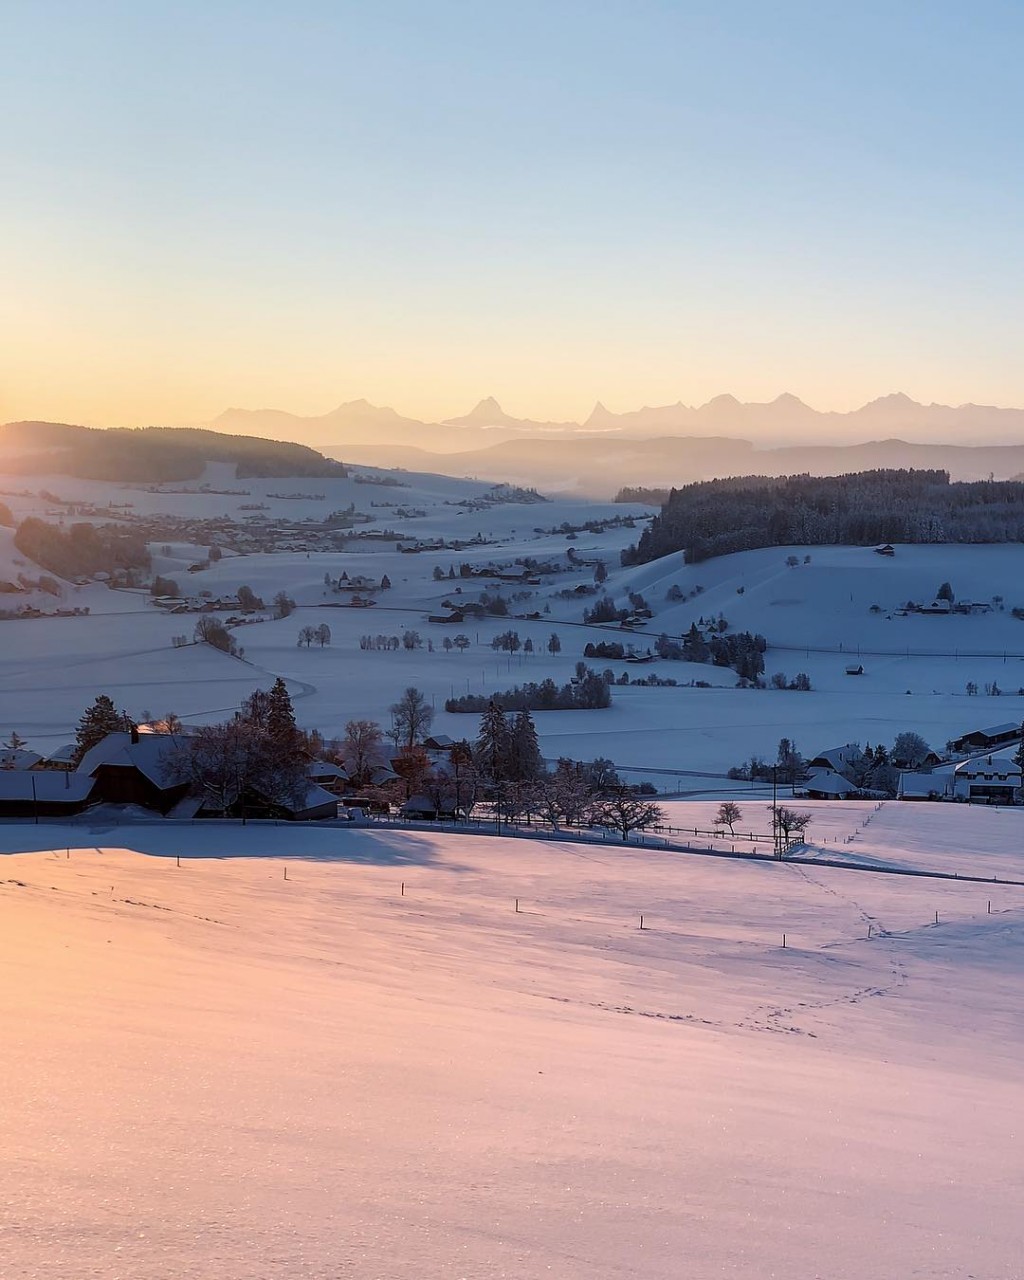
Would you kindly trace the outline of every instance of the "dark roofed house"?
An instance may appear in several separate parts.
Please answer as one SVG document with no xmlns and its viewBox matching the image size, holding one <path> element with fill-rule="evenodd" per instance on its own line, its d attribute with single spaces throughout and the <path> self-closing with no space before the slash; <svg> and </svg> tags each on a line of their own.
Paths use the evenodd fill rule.
<svg viewBox="0 0 1024 1280">
<path fill-rule="evenodd" d="M 35 817 L 66 817 L 81 812 L 94 798 L 96 783 L 92 777 L 71 773 L 18 770 L 0 771 L 0 818 Z"/>
<path fill-rule="evenodd" d="M 110 734 L 84 754 L 76 772 L 94 778 L 97 784 L 96 798 L 108 803 L 131 804 L 166 813 L 184 797 L 189 787 L 188 781 L 176 764 L 175 757 L 181 740 L 173 734 L 140 733 L 134 731 Z"/>
<path fill-rule="evenodd" d="M 1007 722 L 986 728 L 974 730 L 952 741 L 951 746 L 954 751 L 985 750 L 1010 744 L 1021 736 L 1021 724 L 1017 722 Z"/>
</svg>

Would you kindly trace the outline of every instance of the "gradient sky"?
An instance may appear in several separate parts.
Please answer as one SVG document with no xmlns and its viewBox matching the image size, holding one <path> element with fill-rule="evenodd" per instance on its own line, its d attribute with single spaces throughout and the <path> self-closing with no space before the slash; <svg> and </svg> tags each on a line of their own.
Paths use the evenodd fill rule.
<svg viewBox="0 0 1024 1280">
<path fill-rule="evenodd" d="M 416 416 L 446 417 L 493 393 L 511 413 L 554 418 L 584 416 L 598 397 L 615 410 L 729 392 L 762 400 L 788 389 L 821 408 L 848 408 L 896 388 L 923 400 L 1024 403 L 1024 171 L 1021 141 L 1024 4 L 938 0 L 731 0 L 320 2 L 6 0 L 0 7 L 5 125 L 0 143 L 0 419 L 30 417 L 117 424 L 205 421 L 230 404 L 317 413 L 361 395 Z"/>
</svg>

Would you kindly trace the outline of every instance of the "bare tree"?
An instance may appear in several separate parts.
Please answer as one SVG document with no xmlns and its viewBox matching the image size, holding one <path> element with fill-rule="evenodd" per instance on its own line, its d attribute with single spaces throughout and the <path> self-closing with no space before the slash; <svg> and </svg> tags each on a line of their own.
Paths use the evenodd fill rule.
<svg viewBox="0 0 1024 1280">
<path fill-rule="evenodd" d="M 777 856 L 781 858 L 798 837 L 802 839 L 812 819 L 811 813 L 801 813 L 784 806 L 769 806 L 768 810 L 776 840 Z"/>
<path fill-rule="evenodd" d="M 390 734 L 397 747 L 413 748 L 429 731 L 434 713 L 422 692 L 414 687 L 408 687 L 398 701 L 389 708 L 393 719 Z"/>
<path fill-rule="evenodd" d="M 233 655 L 238 654 L 238 648 L 233 638 L 220 620 L 210 614 L 205 614 L 200 617 L 196 625 L 194 635 L 196 641 L 207 644 L 225 653 Z"/>
<path fill-rule="evenodd" d="M 715 818 L 715 823 L 720 826 L 728 826 L 731 835 L 735 834 L 734 829 L 735 823 L 742 819 L 742 811 L 736 803 L 731 801 L 725 801 L 720 806 Z"/>
<path fill-rule="evenodd" d="M 608 825 L 612 826 L 621 834 L 623 841 L 627 841 L 631 832 L 664 822 L 665 812 L 660 806 L 645 799 L 630 787 L 623 787 L 612 797 L 603 801 L 600 806 L 600 818 Z"/>
<path fill-rule="evenodd" d="M 295 602 L 283 589 L 274 596 L 272 604 L 275 618 L 282 619 L 291 615 L 297 606 Z"/>
<path fill-rule="evenodd" d="M 369 719 L 349 720 L 345 726 L 345 735 L 340 747 L 340 755 L 346 769 L 355 785 L 361 787 L 365 785 L 373 768 L 379 761 L 382 755 L 384 735 L 379 724 Z"/>
</svg>

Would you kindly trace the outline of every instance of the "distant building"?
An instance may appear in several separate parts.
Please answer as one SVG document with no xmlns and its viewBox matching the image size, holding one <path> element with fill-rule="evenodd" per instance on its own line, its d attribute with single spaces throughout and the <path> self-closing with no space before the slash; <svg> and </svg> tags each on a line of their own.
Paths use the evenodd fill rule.
<svg viewBox="0 0 1024 1280">
<path fill-rule="evenodd" d="M 894 547 L 890 544 L 878 544 L 874 549 L 876 554 L 890 557 L 895 555 Z"/>
<path fill-rule="evenodd" d="M 2 748 L 0 752 L 0 770 L 9 771 L 24 771 L 37 769 L 42 766 L 43 758 L 39 753 L 22 748 Z"/>
<path fill-rule="evenodd" d="M 973 730 L 951 741 L 951 749 L 958 752 L 973 750 L 983 751 L 1011 744 L 1021 736 L 1021 724 L 1017 722 L 1005 722 L 986 728 Z"/>
</svg>

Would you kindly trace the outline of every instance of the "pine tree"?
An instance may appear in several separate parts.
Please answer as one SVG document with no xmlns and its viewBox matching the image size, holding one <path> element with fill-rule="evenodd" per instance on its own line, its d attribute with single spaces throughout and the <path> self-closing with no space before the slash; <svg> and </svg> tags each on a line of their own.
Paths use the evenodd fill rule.
<svg viewBox="0 0 1024 1280">
<path fill-rule="evenodd" d="M 2 745 L 11 751 L 16 752 L 22 750 L 26 745 L 26 740 L 19 735 L 16 730 L 12 730 L 10 736 Z"/>
<path fill-rule="evenodd" d="M 536 780 L 543 772 L 543 761 L 535 725 L 529 710 L 524 708 L 518 712 L 509 732 L 509 775 L 512 781 L 522 782 Z"/>
<path fill-rule="evenodd" d="M 300 737 L 296 724 L 292 702 L 283 679 L 278 676 L 267 697 L 266 728 L 269 737 L 280 746 L 283 752 L 294 753 L 297 749 Z"/>
<path fill-rule="evenodd" d="M 97 696 L 93 704 L 83 713 L 76 730 L 76 745 L 74 763 L 76 767 L 86 753 L 110 734 L 130 730 L 132 724 L 126 714 L 117 710 L 109 695 L 102 694 Z"/>
<path fill-rule="evenodd" d="M 511 734 L 507 719 L 502 708 L 493 700 L 481 717 L 480 730 L 476 741 L 475 748 L 479 768 L 486 778 L 494 784 L 507 779 L 510 761 Z"/>
</svg>

